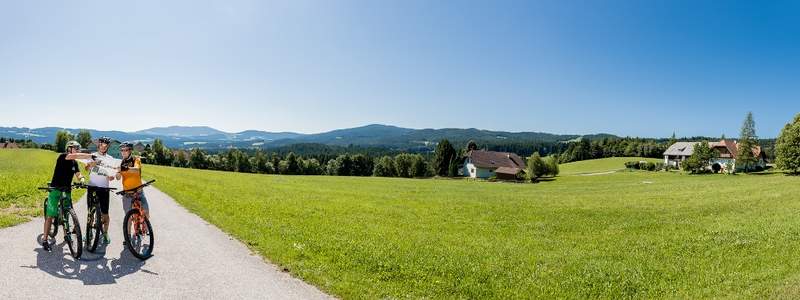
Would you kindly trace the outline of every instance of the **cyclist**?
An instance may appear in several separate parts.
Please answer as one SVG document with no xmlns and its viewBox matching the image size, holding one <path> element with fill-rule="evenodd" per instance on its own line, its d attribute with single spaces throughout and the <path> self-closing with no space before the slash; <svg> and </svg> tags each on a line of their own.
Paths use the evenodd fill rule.
<svg viewBox="0 0 800 300">
<path fill-rule="evenodd" d="M 120 167 L 120 171 L 115 178 L 122 179 L 123 190 L 135 188 L 142 185 L 141 174 L 141 161 L 139 157 L 132 154 L 133 145 L 129 142 L 125 142 L 120 145 L 120 149 L 122 157 L 122 161 Z M 126 193 L 123 194 L 123 207 L 126 214 L 131 209 L 133 200 L 136 193 L 140 193 L 140 200 L 145 217 L 149 218 L 149 206 L 144 194 L 143 190 L 139 190 Z"/>
<path fill-rule="evenodd" d="M 76 159 L 93 159 L 92 154 L 79 153 L 81 145 L 76 141 L 69 141 L 66 146 L 66 152 L 59 155 L 56 162 L 52 178 L 50 183 L 50 187 L 62 188 L 66 194 L 67 202 L 63 204 L 71 207 L 71 189 L 72 177 L 78 178 L 82 184 L 86 180 L 80 172 Z M 48 230 L 58 213 L 58 204 L 62 191 L 60 190 L 51 190 L 47 199 L 47 206 L 45 214 L 43 241 L 43 250 L 50 251 Z"/>
<path fill-rule="evenodd" d="M 86 164 L 86 170 L 90 172 L 89 179 L 90 185 L 87 191 L 87 197 L 92 197 L 87 203 L 87 207 L 96 201 L 99 205 L 102 214 L 103 232 L 103 242 L 109 245 L 110 241 L 108 235 L 108 229 L 110 220 L 109 215 L 109 196 L 110 190 L 101 188 L 109 188 L 109 180 L 114 180 L 114 176 L 107 176 L 103 170 L 97 166 L 107 166 L 115 159 L 107 153 L 111 140 L 109 137 L 102 137 L 98 139 L 97 153 L 91 153 L 96 157 L 94 161 Z"/>
</svg>

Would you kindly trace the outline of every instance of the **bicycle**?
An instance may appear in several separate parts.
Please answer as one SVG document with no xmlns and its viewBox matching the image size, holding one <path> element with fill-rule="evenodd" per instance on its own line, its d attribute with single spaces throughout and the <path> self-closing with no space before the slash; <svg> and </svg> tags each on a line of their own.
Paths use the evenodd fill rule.
<svg viewBox="0 0 800 300">
<path fill-rule="evenodd" d="M 57 231 L 59 226 L 63 227 L 64 235 L 64 240 L 68 245 L 71 254 L 75 259 L 79 259 L 82 254 L 82 238 L 80 226 L 77 215 L 74 210 L 71 204 L 68 206 L 64 205 L 71 188 L 86 188 L 86 186 L 82 184 L 74 184 L 69 187 L 39 187 L 38 190 L 46 190 L 49 192 L 56 190 L 60 192 L 58 204 L 57 214 L 53 221 L 49 234 L 53 239 L 57 235 Z M 47 198 L 45 198 L 44 208 L 46 213 L 47 207 Z M 70 218 L 73 226 L 70 223 Z"/>
<path fill-rule="evenodd" d="M 127 193 L 132 194 L 133 198 L 130 211 L 126 213 L 123 224 L 125 244 L 128 249 L 133 255 L 141 260 L 145 260 L 151 257 L 154 244 L 154 238 L 151 224 L 144 212 L 141 203 L 141 189 L 152 184 L 156 180 L 151 180 L 137 187 L 130 189 L 117 192 L 117 195 L 122 195 Z"/>
<path fill-rule="evenodd" d="M 104 232 L 101 211 L 99 203 L 96 196 L 91 192 L 87 192 L 88 209 L 86 230 L 85 243 L 88 251 L 94 253 L 94 252 L 99 244 L 99 240 Z M 101 187 L 95 186 L 88 186 L 95 190 L 94 194 L 101 192 L 106 192 L 116 190 L 116 188 Z"/>
</svg>

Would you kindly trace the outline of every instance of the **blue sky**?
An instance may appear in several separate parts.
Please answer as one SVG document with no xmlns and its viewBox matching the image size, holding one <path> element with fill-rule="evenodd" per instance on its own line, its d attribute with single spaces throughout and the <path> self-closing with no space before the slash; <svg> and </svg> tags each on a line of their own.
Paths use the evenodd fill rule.
<svg viewBox="0 0 800 300">
<path fill-rule="evenodd" d="M 4 103 L 0 126 L 55 126 L 131 130 L 170 125 L 206 125 L 227 131 L 253 130 L 313 132 L 378 123 L 415 128 L 474 127 L 483 129 L 583 134 L 605 132 L 621 135 L 667 137 L 674 131 L 679 135 L 737 136 L 746 112 L 753 111 L 759 136 L 774 138 L 800 107 L 800 2 L 672 1 L 228 1 L 0 1 L 0 103 Z"/>
</svg>

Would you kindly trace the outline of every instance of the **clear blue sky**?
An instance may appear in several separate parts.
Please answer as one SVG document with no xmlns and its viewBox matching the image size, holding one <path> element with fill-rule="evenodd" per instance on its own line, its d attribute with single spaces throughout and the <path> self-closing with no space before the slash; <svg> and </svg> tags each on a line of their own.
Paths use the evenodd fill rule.
<svg viewBox="0 0 800 300">
<path fill-rule="evenodd" d="M 581 134 L 603 132 L 625 135 L 667 137 L 675 130 L 679 135 L 737 136 L 746 112 L 753 111 L 760 137 L 774 137 L 800 108 L 800 1 L 295 1 L 64 1 L 0 1 L 0 126 L 55 126 L 131 130 L 170 125 L 206 125 L 227 131 L 251 129 L 310 133 L 375 123 L 415 128 L 472 127 L 487 129 Z"/>
</svg>

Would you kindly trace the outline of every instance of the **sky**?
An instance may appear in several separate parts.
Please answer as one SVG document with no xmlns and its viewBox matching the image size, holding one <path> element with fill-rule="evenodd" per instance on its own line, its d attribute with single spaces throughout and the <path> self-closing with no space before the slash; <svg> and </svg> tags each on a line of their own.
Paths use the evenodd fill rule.
<svg viewBox="0 0 800 300">
<path fill-rule="evenodd" d="M 611 133 L 623 136 L 668 137 L 674 132 L 679 136 L 737 136 L 747 112 L 753 112 L 759 137 L 775 137 L 800 109 L 800 2 L 796 1 L 371 1 L 195 1 L 42 1 L 0 1 L 0 126 L 40 127 L 49 126 L 131 131 L 160 126 L 178 125 L 209 126 L 231 133 L 248 129 L 313 133 L 377 123 L 413 128 L 474 128 L 510 131 L 534 131 L 567 134 Z"/>
</svg>

